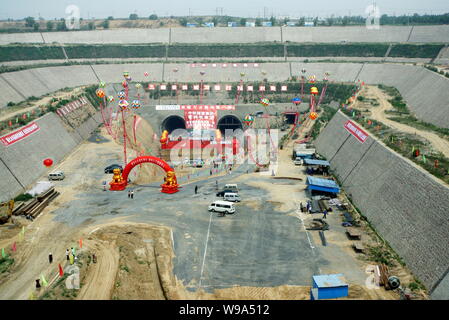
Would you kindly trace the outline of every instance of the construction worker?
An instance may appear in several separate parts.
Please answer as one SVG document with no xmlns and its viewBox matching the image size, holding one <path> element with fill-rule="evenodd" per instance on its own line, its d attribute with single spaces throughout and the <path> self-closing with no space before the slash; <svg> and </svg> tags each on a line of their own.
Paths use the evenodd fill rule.
<svg viewBox="0 0 449 320">
<path fill-rule="evenodd" d="M 323 215 L 323 219 L 326 219 L 327 214 L 328 214 L 327 210 L 324 210 Z"/>
<path fill-rule="evenodd" d="M 40 289 L 41 287 L 40 283 L 40 279 L 36 279 L 36 289 Z"/>
<path fill-rule="evenodd" d="M 68 262 L 69 260 L 69 249 L 66 249 L 66 258 Z"/>
<path fill-rule="evenodd" d="M 198 186 L 195 186 L 195 194 L 197 194 L 198 188 Z"/>
<path fill-rule="evenodd" d="M 51 251 L 49 254 L 49 263 L 51 264 L 53 260 L 53 257 Z"/>
</svg>

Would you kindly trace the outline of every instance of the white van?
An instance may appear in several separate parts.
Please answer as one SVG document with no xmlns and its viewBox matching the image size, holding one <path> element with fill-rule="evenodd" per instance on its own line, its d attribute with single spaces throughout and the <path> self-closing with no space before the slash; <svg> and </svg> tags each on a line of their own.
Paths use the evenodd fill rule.
<svg viewBox="0 0 449 320">
<path fill-rule="evenodd" d="M 230 214 L 234 214 L 235 212 L 235 208 L 233 203 L 232 202 L 224 201 L 215 201 L 209 205 L 208 211 L 215 212 L 226 213 Z"/>
<path fill-rule="evenodd" d="M 56 171 L 49 173 L 48 178 L 50 180 L 63 180 L 65 177 L 64 172 L 60 171 Z"/>
<path fill-rule="evenodd" d="M 224 190 L 230 190 L 236 193 L 238 193 L 238 189 L 237 184 L 226 184 L 224 188 Z"/>
<path fill-rule="evenodd" d="M 224 199 L 225 201 L 236 202 L 240 202 L 241 200 L 241 199 L 238 193 L 225 193 L 224 195 Z"/>
</svg>

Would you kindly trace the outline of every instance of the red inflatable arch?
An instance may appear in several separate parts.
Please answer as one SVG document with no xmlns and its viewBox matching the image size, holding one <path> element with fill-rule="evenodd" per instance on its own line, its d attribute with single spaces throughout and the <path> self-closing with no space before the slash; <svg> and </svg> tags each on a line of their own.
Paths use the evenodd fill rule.
<svg viewBox="0 0 449 320">
<path fill-rule="evenodd" d="M 126 189 L 129 174 L 134 167 L 143 163 L 150 163 L 155 164 L 162 168 L 167 174 L 164 184 L 161 185 L 161 192 L 168 193 L 174 193 L 179 191 L 176 176 L 173 168 L 172 168 L 163 160 L 159 158 L 151 156 L 141 156 L 134 159 L 127 164 L 122 172 L 115 171 L 113 175 L 113 179 L 110 183 L 110 190 L 115 191 L 122 191 Z"/>
</svg>

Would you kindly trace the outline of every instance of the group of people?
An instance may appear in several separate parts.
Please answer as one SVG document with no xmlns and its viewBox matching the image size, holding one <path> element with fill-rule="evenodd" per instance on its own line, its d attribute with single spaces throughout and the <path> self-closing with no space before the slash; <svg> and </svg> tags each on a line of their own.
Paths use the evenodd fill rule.
<svg viewBox="0 0 449 320">
<path fill-rule="evenodd" d="M 133 190 L 129 190 L 128 193 L 128 198 L 129 198 L 133 199 L 134 197 L 134 191 Z"/>
<path fill-rule="evenodd" d="M 312 205 L 311 201 L 308 201 L 307 200 L 305 208 L 302 203 L 301 201 L 300 204 L 300 208 L 301 212 L 306 212 L 310 214 L 312 214 Z M 328 211 L 326 210 L 324 210 L 322 219 L 326 219 L 327 215 L 328 215 Z"/>
</svg>

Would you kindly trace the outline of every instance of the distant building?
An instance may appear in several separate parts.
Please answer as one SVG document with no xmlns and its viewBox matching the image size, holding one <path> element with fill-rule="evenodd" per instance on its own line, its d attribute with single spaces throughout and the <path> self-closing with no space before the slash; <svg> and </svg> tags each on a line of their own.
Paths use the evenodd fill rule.
<svg viewBox="0 0 449 320">
<path fill-rule="evenodd" d="M 195 23 L 188 23 L 187 22 L 186 27 L 196 27 L 199 25 Z"/>
<path fill-rule="evenodd" d="M 237 27 L 238 25 L 238 23 L 236 22 L 228 22 L 228 27 Z"/>
<path fill-rule="evenodd" d="M 307 27 L 313 27 L 314 26 L 314 22 L 312 21 L 306 21 L 305 23 L 304 21 L 304 26 Z"/>
<path fill-rule="evenodd" d="M 287 22 L 287 26 L 289 27 L 293 27 L 296 26 L 297 22 L 292 21 L 288 21 L 290 22 Z"/>
<path fill-rule="evenodd" d="M 265 27 L 272 27 L 272 22 L 270 21 L 264 21 L 263 23 L 262 21 L 262 26 Z"/>
<path fill-rule="evenodd" d="M 214 22 L 207 22 L 202 25 L 205 27 L 214 27 Z"/>
<path fill-rule="evenodd" d="M 255 27 L 255 22 L 251 22 L 247 21 L 246 20 L 245 27 Z"/>
</svg>

